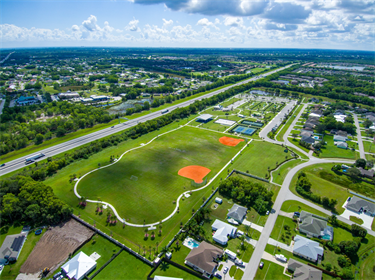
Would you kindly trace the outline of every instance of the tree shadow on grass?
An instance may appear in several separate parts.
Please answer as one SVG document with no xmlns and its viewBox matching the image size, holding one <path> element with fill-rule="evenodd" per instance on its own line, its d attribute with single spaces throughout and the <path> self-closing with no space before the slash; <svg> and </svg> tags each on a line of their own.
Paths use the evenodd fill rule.
<svg viewBox="0 0 375 280">
<path fill-rule="evenodd" d="M 163 262 L 160 266 L 160 270 L 163 271 L 165 271 L 169 269 L 170 265 L 169 263 L 165 262 Z"/>
</svg>

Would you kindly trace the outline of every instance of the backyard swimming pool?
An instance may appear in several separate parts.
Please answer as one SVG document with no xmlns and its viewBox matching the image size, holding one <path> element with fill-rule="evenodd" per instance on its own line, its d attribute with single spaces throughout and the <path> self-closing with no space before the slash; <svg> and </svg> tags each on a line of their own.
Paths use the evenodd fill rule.
<svg viewBox="0 0 375 280">
<path fill-rule="evenodd" d="M 192 249 L 198 247 L 200 243 L 193 239 L 189 237 L 188 237 L 184 240 L 183 245 L 189 248 L 190 249 Z"/>
</svg>

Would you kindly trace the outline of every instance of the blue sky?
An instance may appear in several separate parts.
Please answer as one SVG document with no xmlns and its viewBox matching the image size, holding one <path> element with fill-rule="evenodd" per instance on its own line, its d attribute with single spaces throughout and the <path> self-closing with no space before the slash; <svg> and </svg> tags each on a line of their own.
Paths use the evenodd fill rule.
<svg viewBox="0 0 375 280">
<path fill-rule="evenodd" d="M 0 0 L 0 31 L 2 48 L 25 47 L 74 46 L 112 46 L 135 47 L 226 47 L 249 48 L 320 48 L 374 50 L 374 32 L 375 5 L 373 0 L 297 0 L 293 1 L 279 0 L 101 0 L 94 1 L 90 0 L 73 1 L 69 0 L 28 0 L 18 1 Z"/>
</svg>

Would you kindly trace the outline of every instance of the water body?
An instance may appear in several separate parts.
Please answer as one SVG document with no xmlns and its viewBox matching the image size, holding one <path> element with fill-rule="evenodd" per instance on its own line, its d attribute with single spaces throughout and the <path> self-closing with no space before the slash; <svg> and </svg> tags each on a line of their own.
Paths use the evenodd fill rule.
<svg viewBox="0 0 375 280">
<path fill-rule="evenodd" d="M 140 99 L 142 100 L 136 99 L 138 100 L 128 100 L 116 106 L 111 107 L 108 111 L 110 114 L 125 113 L 127 109 L 131 108 L 135 108 L 135 105 L 138 105 L 143 106 L 143 105 L 146 101 L 150 103 L 150 106 L 153 100 L 151 99 Z"/>
<path fill-rule="evenodd" d="M 255 94 L 264 95 L 268 95 L 271 94 L 260 90 L 253 90 L 249 92 L 251 93 L 249 94 Z"/>
<path fill-rule="evenodd" d="M 352 70 L 363 71 L 365 67 L 355 66 L 346 66 L 330 65 L 323 65 L 323 67 L 334 68 L 334 69 L 343 70 Z"/>
</svg>

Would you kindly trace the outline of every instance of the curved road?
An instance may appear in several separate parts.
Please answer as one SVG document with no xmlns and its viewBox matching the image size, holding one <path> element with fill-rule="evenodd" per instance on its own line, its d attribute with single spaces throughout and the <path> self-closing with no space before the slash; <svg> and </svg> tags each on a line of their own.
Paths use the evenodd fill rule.
<svg viewBox="0 0 375 280">
<path fill-rule="evenodd" d="M 137 125 L 139 123 L 148 121 L 161 116 L 163 110 L 160 110 L 149 114 L 126 122 L 122 124 L 116 125 L 112 128 L 108 128 L 65 142 L 46 149 L 40 151 L 32 154 L 42 153 L 46 156 L 36 161 L 42 160 L 47 157 L 51 157 L 56 155 L 78 147 L 91 142 L 124 130 Z M 180 107 L 184 107 L 188 106 L 196 101 L 216 95 L 222 92 L 235 86 L 241 85 L 247 83 L 251 81 L 255 81 L 262 78 L 257 76 L 229 86 L 225 88 L 218 90 L 212 92 L 207 94 L 172 106 L 168 108 L 169 112 L 175 109 Z M 0 176 L 12 172 L 21 168 L 25 167 L 25 158 L 29 157 L 26 156 L 9 162 L 3 167 L 0 168 Z M 286 66 L 261 75 L 263 76 L 267 76 L 290 67 L 294 64 Z"/>
</svg>

